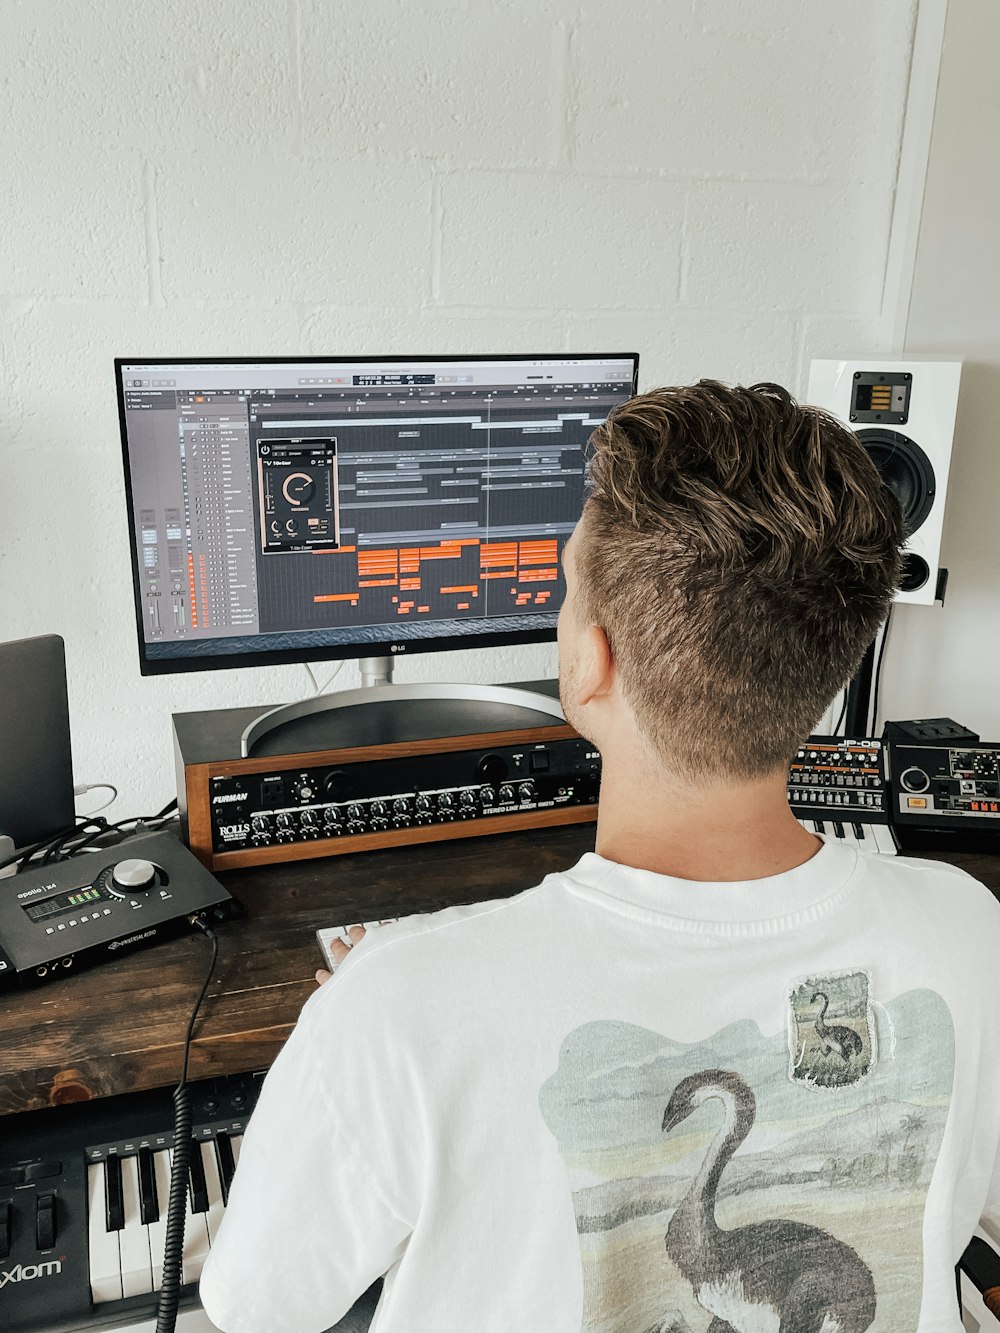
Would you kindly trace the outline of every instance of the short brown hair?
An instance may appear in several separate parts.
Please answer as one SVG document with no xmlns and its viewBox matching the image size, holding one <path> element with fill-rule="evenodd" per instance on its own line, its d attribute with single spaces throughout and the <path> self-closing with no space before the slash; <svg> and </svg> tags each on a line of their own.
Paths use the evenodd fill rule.
<svg viewBox="0 0 1000 1333">
<path fill-rule="evenodd" d="M 829 414 L 798 403 L 774 383 L 732 388 L 708 379 L 691 387 L 657 389 L 619 406 L 593 434 L 589 492 L 575 554 L 583 611 L 608 635 L 626 696 L 645 738 L 674 771 L 694 780 L 711 775 L 762 776 L 786 764 L 854 670 L 885 617 L 900 574 L 901 508 L 854 434 Z"/>
</svg>

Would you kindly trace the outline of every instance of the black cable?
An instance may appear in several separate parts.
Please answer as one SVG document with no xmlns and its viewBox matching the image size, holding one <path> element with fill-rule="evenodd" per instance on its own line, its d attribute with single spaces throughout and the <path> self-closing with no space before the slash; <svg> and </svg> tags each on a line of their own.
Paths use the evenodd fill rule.
<svg viewBox="0 0 1000 1333">
<path fill-rule="evenodd" d="M 120 835 L 128 836 L 129 832 L 136 832 L 144 826 L 146 821 L 142 818 L 120 821 L 113 824 L 108 823 L 96 833 L 64 839 L 59 859 L 63 860 L 69 859 L 109 836 L 121 837 Z"/>
<path fill-rule="evenodd" d="M 218 957 L 218 938 L 212 927 L 199 916 L 195 916 L 191 923 L 212 941 L 212 956 L 209 969 L 190 1018 L 186 1034 L 180 1085 L 184 1085 L 187 1080 L 190 1045 L 193 1031 L 197 1016 L 212 978 Z"/>
<path fill-rule="evenodd" d="M 53 840 L 51 835 L 35 843 L 18 849 L 0 861 L 0 870 L 27 857 L 31 857 L 44 848 Z M 80 826 L 75 824 L 62 831 L 59 836 L 68 836 Z"/>
<path fill-rule="evenodd" d="M 176 798 L 168 802 L 156 815 L 135 817 L 111 823 L 104 816 L 81 817 L 77 823 L 43 839 L 31 846 L 20 849 L 0 862 L 0 870 L 11 864 L 20 861 L 19 873 L 31 867 L 32 859 L 40 852 L 44 853 L 36 864 L 48 864 L 55 860 L 67 859 L 80 851 L 90 843 L 123 830 L 137 831 L 140 826 L 151 827 L 168 817 L 177 806 Z"/>
<path fill-rule="evenodd" d="M 155 1333 L 174 1333 L 182 1283 L 183 1252 L 186 1200 L 192 1142 L 192 1114 L 188 1087 L 181 1083 L 173 1092 L 174 1115 L 173 1146 L 167 1219 L 165 1231 L 161 1286 L 158 1298 Z"/>
<path fill-rule="evenodd" d="M 877 723 L 878 709 L 879 686 L 884 654 L 889 633 L 892 609 L 891 604 L 886 619 L 878 654 L 874 678 L 872 715 L 871 716 L 871 730 L 869 734 L 874 736 Z"/>
<path fill-rule="evenodd" d="M 843 693 L 843 699 L 839 715 L 833 729 L 833 736 L 838 735 L 846 714 L 848 695 L 847 688 Z"/>
<path fill-rule="evenodd" d="M 68 855 L 67 846 L 78 844 L 83 845 L 107 832 L 111 826 L 104 817 L 92 817 L 84 820 L 70 833 L 59 836 L 51 842 L 43 854 L 35 864 L 42 865 L 50 864 L 54 860 L 62 860 Z M 22 863 L 22 870 L 30 868 L 31 862 Z"/>
<path fill-rule="evenodd" d="M 57 843 L 74 834 L 91 821 L 84 820 L 66 828 L 53 835 L 49 835 L 33 844 L 18 849 L 0 862 L 0 871 L 12 864 L 32 857 L 47 847 L 53 842 Z"/>
<path fill-rule="evenodd" d="M 174 1333 L 182 1282 L 185 1209 L 191 1154 L 195 1145 L 192 1139 L 192 1115 L 187 1078 L 191 1038 L 198 1013 L 212 978 L 218 957 L 218 939 L 213 929 L 199 917 L 194 917 L 191 922 L 212 941 L 212 956 L 209 969 L 191 1014 L 186 1033 L 180 1081 L 173 1093 L 174 1114 L 173 1149 L 162 1271 L 162 1282 L 158 1300 L 155 1333 Z"/>
<path fill-rule="evenodd" d="M 69 859 L 79 851 L 109 836 L 118 836 L 121 830 L 137 822 L 131 819 L 112 824 L 102 817 L 96 817 L 78 826 L 72 833 L 58 838 L 46 852 L 40 863 L 42 864 Z M 31 863 L 24 863 L 22 870 L 31 868 Z"/>
</svg>

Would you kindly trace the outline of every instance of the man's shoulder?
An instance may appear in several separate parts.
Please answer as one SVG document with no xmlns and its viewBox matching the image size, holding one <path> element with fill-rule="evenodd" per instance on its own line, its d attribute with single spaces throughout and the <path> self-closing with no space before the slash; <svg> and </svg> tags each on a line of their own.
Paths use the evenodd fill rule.
<svg viewBox="0 0 1000 1333">
<path fill-rule="evenodd" d="M 895 857 L 867 857 L 869 884 L 883 892 L 892 906 L 902 912 L 917 910 L 939 922 L 943 932 L 965 936 L 980 935 L 988 948 L 1000 948 L 1000 901 L 990 889 L 967 870 L 945 861 L 904 856 Z"/>
<path fill-rule="evenodd" d="M 548 910 L 563 878 L 559 875 L 550 875 L 536 885 L 507 897 L 450 906 L 436 911 L 403 916 L 369 931 L 361 942 L 355 946 L 337 971 L 336 978 L 360 977 L 363 970 L 380 974 L 387 965 L 395 972 L 402 968 L 434 968 L 456 959 L 466 961 L 477 952 L 500 948 L 520 937 L 531 921 L 536 923 Z"/>
<path fill-rule="evenodd" d="M 954 893 L 973 901 L 979 900 L 1000 910 L 1000 903 L 988 887 L 967 870 L 949 861 L 902 854 L 894 857 L 872 856 L 866 858 L 867 863 L 872 870 L 893 881 L 921 889 L 925 887 L 929 890 L 941 889 L 947 886 Z"/>
<path fill-rule="evenodd" d="M 422 944 L 432 935 L 441 944 L 452 945 L 460 935 L 467 939 L 472 935 L 507 928 L 508 918 L 530 911 L 546 887 L 546 882 L 504 897 L 449 906 L 435 911 L 404 916 L 373 933 L 373 943 L 377 948 L 388 947 L 419 938 Z"/>
</svg>

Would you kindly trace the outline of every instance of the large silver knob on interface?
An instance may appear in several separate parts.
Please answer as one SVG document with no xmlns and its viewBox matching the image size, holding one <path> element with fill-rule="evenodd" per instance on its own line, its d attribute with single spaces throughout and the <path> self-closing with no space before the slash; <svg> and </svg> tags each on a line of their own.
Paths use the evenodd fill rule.
<svg viewBox="0 0 1000 1333">
<path fill-rule="evenodd" d="M 148 861 L 140 859 L 128 859 L 115 864 L 112 873 L 112 886 L 117 889 L 131 893 L 146 891 L 154 886 L 156 878 L 156 867 Z"/>
</svg>

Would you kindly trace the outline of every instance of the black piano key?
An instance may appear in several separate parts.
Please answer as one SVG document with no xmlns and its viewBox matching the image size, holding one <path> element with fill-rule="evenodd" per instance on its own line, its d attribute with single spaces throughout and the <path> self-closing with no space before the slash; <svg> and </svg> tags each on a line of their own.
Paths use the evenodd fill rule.
<svg viewBox="0 0 1000 1333">
<path fill-rule="evenodd" d="M 229 1189 L 235 1169 L 235 1163 L 230 1139 L 227 1133 L 221 1132 L 215 1138 L 216 1159 L 218 1164 L 222 1194 L 224 1204 L 228 1205 Z"/>
<path fill-rule="evenodd" d="M 138 1154 L 138 1169 L 140 1200 L 140 1220 L 145 1226 L 159 1221 L 160 1215 L 159 1203 L 156 1190 L 155 1173 L 152 1151 L 147 1148 L 141 1148 Z"/>
<path fill-rule="evenodd" d="M 859 841 L 864 841 L 865 837 L 864 826 L 858 822 L 853 822 L 852 827 L 854 834 Z"/>
<path fill-rule="evenodd" d="M 833 827 L 835 835 L 838 839 L 843 839 L 845 835 L 843 825 L 840 821 L 833 821 Z"/>
<path fill-rule="evenodd" d="M 104 1162 L 106 1209 L 106 1231 L 121 1231 L 124 1226 L 124 1209 L 121 1164 L 117 1155 L 112 1152 Z"/>
<path fill-rule="evenodd" d="M 825 834 L 825 826 L 824 822 L 820 820 L 816 820 L 814 823 L 814 829 L 817 834 Z"/>
<path fill-rule="evenodd" d="M 209 1210 L 208 1187 L 201 1156 L 200 1143 L 192 1140 L 189 1170 L 189 1179 L 192 1213 L 205 1213 Z"/>
</svg>

